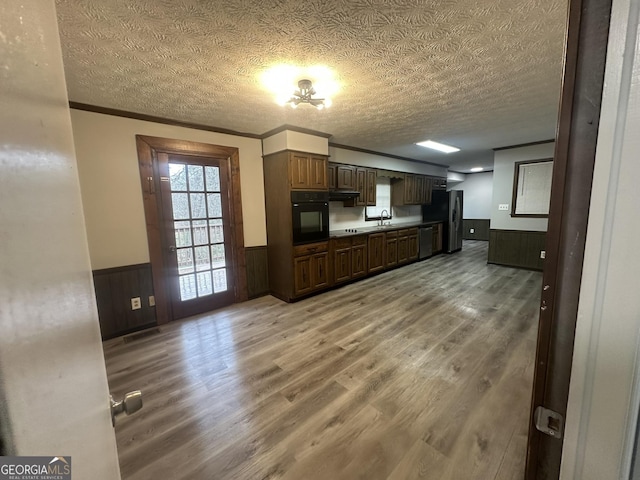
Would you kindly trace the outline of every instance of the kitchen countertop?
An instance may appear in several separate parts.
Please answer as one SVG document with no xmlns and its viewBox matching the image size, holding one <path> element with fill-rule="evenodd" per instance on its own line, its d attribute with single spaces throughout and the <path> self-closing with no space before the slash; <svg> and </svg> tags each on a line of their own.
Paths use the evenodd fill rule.
<svg viewBox="0 0 640 480">
<path fill-rule="evenodd" d="M 400 224 L 396 224 L 380 226 L 374 226 L 360 227 L 337 230 L 331 230 L 329 233 L 330 238 L 337 238 L 358 235 L 362 235 L 379 232 L 398 230 L 409 228 L 428 226 L 440 223 L 444 223 L 444 221 L 430 221 L 428 222 L 417 222 Z"/>
</svg>

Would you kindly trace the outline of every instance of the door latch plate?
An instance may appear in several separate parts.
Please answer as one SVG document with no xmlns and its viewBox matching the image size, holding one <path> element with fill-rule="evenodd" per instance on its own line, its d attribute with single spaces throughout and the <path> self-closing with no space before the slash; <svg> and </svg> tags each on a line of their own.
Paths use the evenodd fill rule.
<svg viewBox="0 0 640 480">
<path fill-rule="evenodd" d="M 538 406 L 534 413 L 534 420 L 536 429 L 554 438 L 561 439 L 563 435 L 564 420 L 562 415 L 556 412 L 541 406 Z"/>
</svg>

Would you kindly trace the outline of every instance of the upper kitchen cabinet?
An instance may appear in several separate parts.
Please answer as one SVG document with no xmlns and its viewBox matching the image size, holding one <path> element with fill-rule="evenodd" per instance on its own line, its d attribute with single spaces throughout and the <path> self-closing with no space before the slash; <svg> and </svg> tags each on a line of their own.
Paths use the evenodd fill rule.
<svg viewBox="0 0 640 480">
<path fill-rule="evenodd" d="M 328 157 L 326 156 L 299 152 L 294 152 L 288 151 L 289 159 L 289 176 L 290 186 L 292 190 L 328 190 Z"/>
<path fill-rule="evenodd" d="M 409 205 L 426 205 L 431 204 L 433 185 L 439 182 L 440 179 L 422 175 L 407 173 L 401 178 L 394 181 L 392 187 L 392 203 L 394 206 Z"/>
<path fill-rule="evenodd" d="M 356 168 L 350 165 L 335 164 L 336 172 L 336 185 L 337 189 L 352 190 L 356 189 Z"/>
</svg>

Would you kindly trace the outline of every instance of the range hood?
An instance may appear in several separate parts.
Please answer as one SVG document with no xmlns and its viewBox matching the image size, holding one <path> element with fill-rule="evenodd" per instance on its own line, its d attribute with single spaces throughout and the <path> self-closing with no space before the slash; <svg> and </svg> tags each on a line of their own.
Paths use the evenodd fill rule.
<svg viewBox="0 0 640 480">
<path fill-rule="evenodd" d="M 329 201 L 341 201 L 348 200 L 356 198 L 360 195 L 360 192 L 351 190 L 338 189 L 334 190 L 329 190 Z"/>
</svg>

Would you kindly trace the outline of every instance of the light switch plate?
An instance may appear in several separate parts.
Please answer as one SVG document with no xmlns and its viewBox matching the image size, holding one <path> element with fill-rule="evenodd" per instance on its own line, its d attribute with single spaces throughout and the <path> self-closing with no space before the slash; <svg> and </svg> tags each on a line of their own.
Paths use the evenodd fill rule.
<svg viewBox="0 0 640 480">
<path fill-rule="evenodd" d="M 501 211 L 508 211 L 509 209 L 509 204 L 499 204 L 499 205 L 498 209 Z"/>
<path fill-rule="evenodd" d="M 131 309 L 134 310 L 141 309 L 141 298 L 139 297 L 134 297 L 132 298 L 131 299 Z"/>
</svg>

